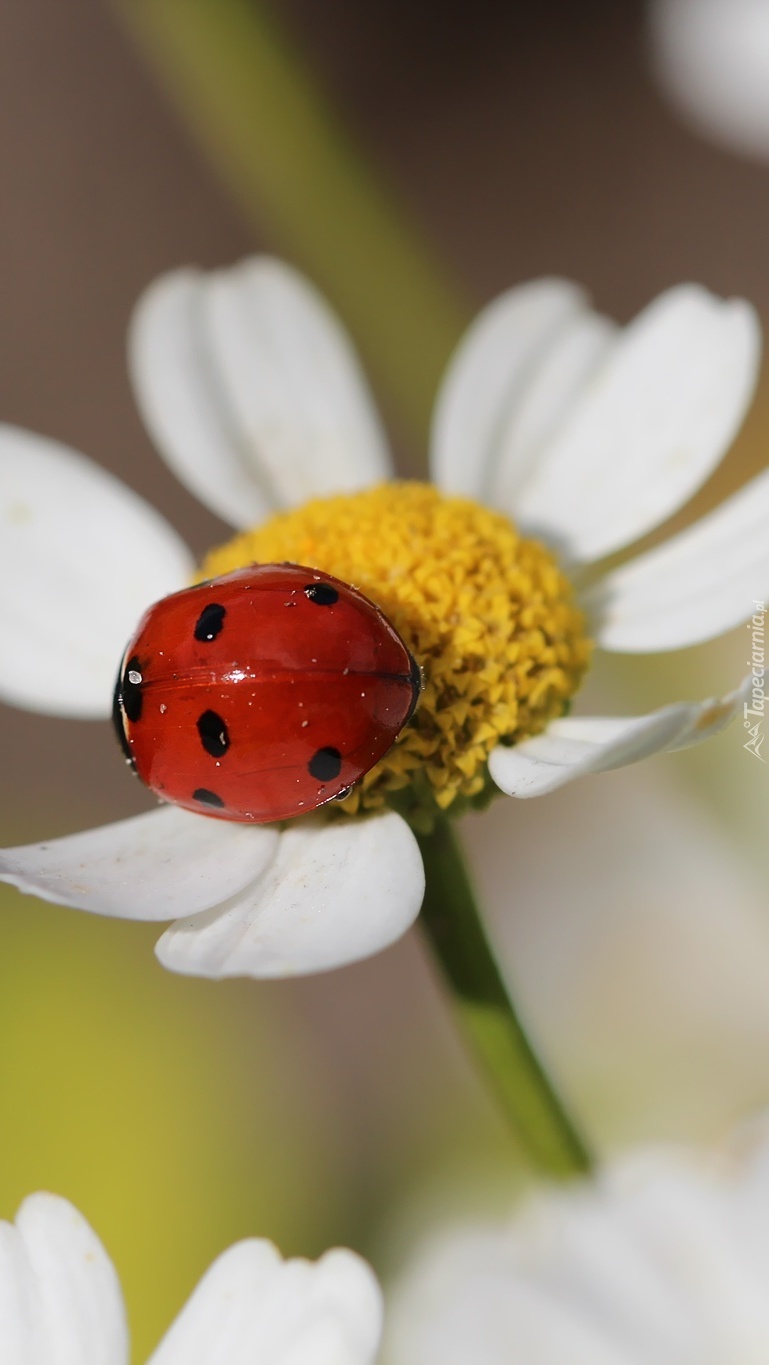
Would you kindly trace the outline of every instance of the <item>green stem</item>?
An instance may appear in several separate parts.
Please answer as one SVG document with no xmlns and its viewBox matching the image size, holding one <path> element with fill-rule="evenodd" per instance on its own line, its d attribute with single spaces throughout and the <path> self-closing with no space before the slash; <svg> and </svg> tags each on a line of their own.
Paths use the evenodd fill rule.
<svg viewBox="0 0 769 1365">
<path fill-rule="evenodd" d="M 113 0 L 114 6 L 234 197 L 280 251 L 293 256 L 337 306 L 407 427 L 424 450 L 432 401 L 446 360 L 465 325 L 468 312 L 436 262 L 435 253 L 392 193 L 386 190 L 324 98 L 317 82 L 270 14 L 255 0 Z"/>
<path fill-rule="evenodd" d="M 421 921 L 446 976 L 464 1029 L 486 1069 L 518 1137 L 532 1162 L 548 1175 L 563 1177 L 589 1172 L 593 1163 L 587 1148 L 534 1051 L 510 997 L 481 922 L 461 850 L 448 820 L 442 819 L 431 834 L 419 836 L 426 874 L 426 892 Z"/>
</svg>

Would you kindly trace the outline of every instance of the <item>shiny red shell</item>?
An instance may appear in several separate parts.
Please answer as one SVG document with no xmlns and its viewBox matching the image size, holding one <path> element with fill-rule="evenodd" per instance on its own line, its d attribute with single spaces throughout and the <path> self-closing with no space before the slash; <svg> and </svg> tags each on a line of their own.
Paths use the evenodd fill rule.
<svg viewBox="0 0 769 1365">
<path fill-rule="evenodd" d="M 198 812 L 235 821 L 266 823 L 307 813 L 345 792 L 384 756 L 414 710 L 420 691 L 420 669 L 385 615 L 358 590 L 325 573 L 292 564 L 255 565 L 173 594 L 148 609 L 125 651 L 115 691 L 114 720 L 123 749 L 140 778 L 162 799 Z"/>
</svg>

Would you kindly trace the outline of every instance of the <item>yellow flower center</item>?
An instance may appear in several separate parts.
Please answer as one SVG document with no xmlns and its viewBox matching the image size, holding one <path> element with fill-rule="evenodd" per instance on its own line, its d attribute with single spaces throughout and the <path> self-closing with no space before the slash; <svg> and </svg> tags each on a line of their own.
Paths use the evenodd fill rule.
<svg viewBox="0 0 769 1365">
<path fill-rule="evenodd" d="M 539 731 L 564 712 L 586 669 L 591 649 L 571 587 L 550 552 L 538 542 L 522 538 L 508 518 L 464 498 L 445 496 L 430 484 L 388 483 L 358 493 L 322 498 L 278 515 L 207 554 L 200 577 L 216 577 L 253 562 L 289 561 L 328 572 L 360 589 L 383 610 L 423 669 L 425 686 L 417 710 L 389 752 L 334 809 L 354 814 L 393 805 L 419 829 L 429 829 L 438 810 L 459 813 L 469 804 L 484 805 L 494 789 L 487 772 L 487 756 L 498 743 L 512 744 Z"/>
</svg>

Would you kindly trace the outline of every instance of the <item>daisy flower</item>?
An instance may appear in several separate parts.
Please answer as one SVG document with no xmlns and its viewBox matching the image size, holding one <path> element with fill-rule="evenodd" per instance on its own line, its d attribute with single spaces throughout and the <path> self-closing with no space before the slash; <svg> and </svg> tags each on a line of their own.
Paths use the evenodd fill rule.
<svg viewBox="0 0 769 1365">
<path fill-rule="evenodd" d="M 283 1365 L 371 1365 L 377 1353 L 381 1331 L 381 1295 L 372 1271 L 355 1253 L 340 1249 L 329 1251 L 315 1264 L 299 1259 L 284 1261 L 271 1243 L 252 1238 L 232 1246 L 213 1263 L 151 1357 L 148 1365 Z M 13 1224 L 0 1221 L 0 1360 L 11 1365 L 129 1365 L 129 1337 L 119 1280 L 106 1251 L 82 1215 L 66 1199 L 40 1192 L 25 1199 Z"/>
<path fill-rule="evenodd" d="M 759 1365 L 769 1357 L 769 1302 L 766 1289 L 769 1260 L 769 1130 L 765 1122 L 717 1154 L 660 1148 L 625 1155 L 589 1183 L 534 1194 L 507 1224 L 464 1224 L 437 1234 L 418 1251 L 388 1303 L 388 1334 L 383 1359 L 386 1365 L 509 1365 L 657 1365 Z"/>
<path fill-rule="evenodd" d="M 162 454 L 185 485 L 236 529 L 199 567 L 173 530 L 140 498 L 83 456 L 22 430 L 0 428 L 0 626 L 6 646 L 0 659 L 0 695 L 9 703 L 62 715 L 99 718 L 108 715 L 117 660 L 145 607 L 167 593 L 253 562 L 294 561 L 353 583 L 384 610 L 425 672 L 421 704 L 391 750 L 332 813 L 273 826 L 242 825 L 168 806 L 106 827 L 0 854 L 0 876 L 48 900 L 108 915 L 172 922 L 156 948 L 165 967 L 192 974 L 270 976 L 323 970 L 373 953 L 403 934 L 419 912 L 425 885 L 418 836 L 498 792 L 529 798 L 574 779 L 706 739 L 740 713 L 753 680 L 722 700 L 673 704 L 645 716 L 569 716 L 570 702 L 597 651 L 655 652 L 704 641 L 747 619 L 769 587 L 769 474 L 761 475 L 696 524 L 615 568 L 591 568 L 664 522 L 704 483 L 734 436 L 754 388 L 760 345 L 756 316 L 742 300 L 721 301 L 693 285 L 663 294 L 624 330 L 592 310 L 580 288 L 558 278 L 534 281 L 508 292 L 483 311 L 456 352 L 438 396 L 431 448 L 432 484 L 393 482 L 390 456 L 355 354 L 337 320 L 306 280 L 286 266 L 262 256 L 213 275 L 185 269 L 156 281 L 139 304 L 130 336 L 131 372 L 140 408 Z"/>
<path fill-rule="evenodd" d="M 769 6 L 765 0 L 652 0 L 649 11 L 654 63 L 660 82 L 674 103 L 699 130 L 730 149 L 765 159 L 769 153 Z"/>
<path fill-rule="evenodd" d="M 715 1153 L 673 1148 L 641 1149 L 615 1161 L 591 1180 L 566 1188 L 539 1188 L 507 1222 L 462 1224 L 437 1232 L 418 1249 L 388 1296 L 384 1346 L 379 1355 L 383 1318 L 380 1289 L 368 1265 L 350 1251 L 332 1250 L 314 1264 L 299 1260 L 283 1261 L 271 1243 L 253 1238 L 235 1245 L 214 1262 L 149 1360 L 152 1365 L 324 1365 L 507 1365 L 512 1358 L 521 1365 L 677 1365 L 764 1362 L 769 1352 L 769 1315 L 765 1290 L 769 1248 L 769 1130 L 764 1120 Z M 64 1198 L 38 1193 L 24 1201 L 14 1224 L 0 1223 L 0 1357 L 6 1363 L 53 1360 L 81 1365 L 128 1365 L 128 1332 L 119 1281 L 105 1250 L 82 1216 Z"/>
</svg>

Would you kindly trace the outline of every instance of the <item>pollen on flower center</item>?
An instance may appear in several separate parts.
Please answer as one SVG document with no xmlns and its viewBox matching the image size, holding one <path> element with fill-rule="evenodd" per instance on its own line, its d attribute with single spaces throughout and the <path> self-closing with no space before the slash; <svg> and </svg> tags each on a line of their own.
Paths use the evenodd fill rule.
<svg viewBox="0 0 769 1365">
<path fill-rule="evenodd" d="M 550 552 L 538 542 L 524 539 L 506 517 L 464 498 L 446 496 L 430 484 L 387 483 L 361 492 L 319 499 L 273 517 L 208 554 L 201 568 L 202 577 L 214 577 L 251 563 L 290 561 L 325 571 L 359 588 L 384 611 L 424 670 L 424 688 L 418 709 L 392 748 L 336 809 L 354 813 L 392 805 L 419 827 L 429 827 L 437 810 L 461 811 L 468 803 L 482 804 L 490 790 L 486 762 L 497 743 L 512 744 L 539 731 L 563 712 L 581 680 L 591 652 L 571 586 Z"/>
</svg>

